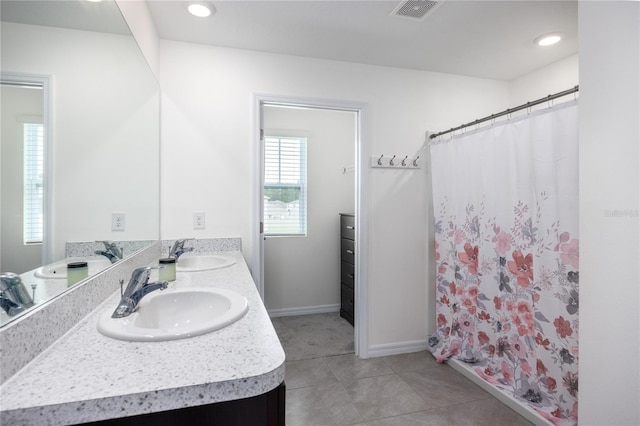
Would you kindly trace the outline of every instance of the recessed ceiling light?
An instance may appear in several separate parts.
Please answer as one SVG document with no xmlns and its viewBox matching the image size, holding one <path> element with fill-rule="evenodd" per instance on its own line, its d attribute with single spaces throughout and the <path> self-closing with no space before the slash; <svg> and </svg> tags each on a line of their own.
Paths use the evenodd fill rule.
<svg viewBox="0 0 640 426">
<path fill-rule="evenodd" d="M 189 1 L 187 4 L 187 10 L 193 15 L 199 17 L 207 17 L 214 13 L 215 13 L 215 7 L 211 2 L 207 1 Z"/>
<path fill-rule="evenodd" d="M 562 39 L 563 35 L 562 33 L 548 33 L 550 34 L 545 34 L 536 38 L 534 41 L 535 44 L 539 46 L 549 46 L 557 43 Z"/>
</svg>

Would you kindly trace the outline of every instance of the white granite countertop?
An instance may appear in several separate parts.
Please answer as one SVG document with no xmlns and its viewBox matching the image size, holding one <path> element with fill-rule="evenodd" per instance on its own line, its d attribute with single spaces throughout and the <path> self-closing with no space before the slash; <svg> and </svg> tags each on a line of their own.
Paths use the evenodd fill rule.
<svg viewBox="0 0 640 426">
<path fill-rule="evenodd" d="M 167 410 L 244 398 L 262 394 L 274 389 L 284 380 L 284 352 L 240 252 L 232 251 L 217 254 L 235 257 L 236 264 L 218 270 L 195 272 L 178 272 L 176 281 L 171 283 L 166 291 L 177 288 L 211 286 L 233 290 L 248 298 L 249 309 L 244 317 L 223 329 L 189 339 L 161 342 L 126 342 L 105 337 L 97 331 L 96 325 L 100 316 L 107 311 L 113 311 L 120 297 L 119 290 L 39 356 L 2 385 L 0 389 L 1 404 L 0 423 L 10 425 L 54 425 L 79 423 Z"/>
</svg>

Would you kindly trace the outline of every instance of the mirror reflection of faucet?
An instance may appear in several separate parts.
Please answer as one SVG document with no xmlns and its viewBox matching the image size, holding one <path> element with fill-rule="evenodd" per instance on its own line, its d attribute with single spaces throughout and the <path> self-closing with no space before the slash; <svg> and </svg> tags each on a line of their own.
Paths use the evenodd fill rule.
<svg viewBox="0 0 640 426">
<path fill-rule="evenodd" d="M 193 251 L 195 247 L 184 247 L 185 242 L 195 238 L 186 238 L 184 239 L 180 239 L 176 240 L 170 249 L 168 257 L 173 258 L 177 261 L 180 256 L 184 253 Z"/>
<path fill-rule="evenodd" d="M 11 272 L 8 272 L 0 274 L 0 306 L 9 316 L 13 316 L 34 305 L 33 299 L 29 294 L 19 275 Z"/>
<path fill-rule="evenodd" d="M 120 318 L 128 316 L 135 311 L 142 298 L 148 294 L 156 290 L 162 290 L 166 289 L 168 285 L 168 281 L 161 281 L 149 283 L 150 274 L 152 269 L 159 269 L 156 267 L 143 267 L 133 270 L 130 280 L 122 294 L 121 299 L 111 318 Z"/>
<path fill-rule="evenodd" d="M 94 254 L 102 255 L 106 257 L 110 260 L 112 264 L 124 258 L 123 257 L 123 253 L 121 249 L 113 242 L 108 240 L 102 241 L 95 241 L 100 242 L 104 244 L 105 248 L 104 250 L 96 250 Z"/>
</svg>

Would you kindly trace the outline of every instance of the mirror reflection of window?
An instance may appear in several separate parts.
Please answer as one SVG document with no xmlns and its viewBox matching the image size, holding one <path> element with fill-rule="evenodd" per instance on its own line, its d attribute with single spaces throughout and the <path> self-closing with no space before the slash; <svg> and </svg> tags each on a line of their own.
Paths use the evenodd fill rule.
<svg viewBox="0 0 640 426">
<path fill-rule="evenodd" d="M 44 146 L 43 125 L 40 123 L 24 123 L 24 164 L 23 173 L 24 177 L 23 198 L 23 241 L 25 245 L 32 244 L 42 244 L 43 240 L 43 214 L 44 196 L 43 192 L 44 186 Z"/>
</svg>

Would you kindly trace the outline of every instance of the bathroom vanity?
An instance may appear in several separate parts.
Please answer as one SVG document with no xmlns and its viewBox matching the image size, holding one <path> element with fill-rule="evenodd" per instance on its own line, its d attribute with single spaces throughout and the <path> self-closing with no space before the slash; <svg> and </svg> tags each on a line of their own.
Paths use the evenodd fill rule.
<svg viewBox="0 0 640 426">
<path fill-rule="evenodd" d="M 2 410 L 0 414 L 2 424 L 21 425 L 56 425 L 86 423 L 117 425 L 223 424 L 284 425 L 285 405 L 284 367 L 285 355 L 240 251 L 223 252 L 236 261 L 233 265 L 213 270 L 193 272 L 178 272 L 176 280 L 163 292 L 171 292 L 177 289 L 210 287 L 231 290 L 245 296 L 248 302 L 248 310 L 242 318 L 224 328 L 198 336 L 179 340 L 152 342 L 135 342 L 112 339 L 101 334 L 97 329 L 99 318 L 113 311 L 120 299 L 120 291 L 116 292 L 40 355 L 2 385 Z"/>
</svg>

